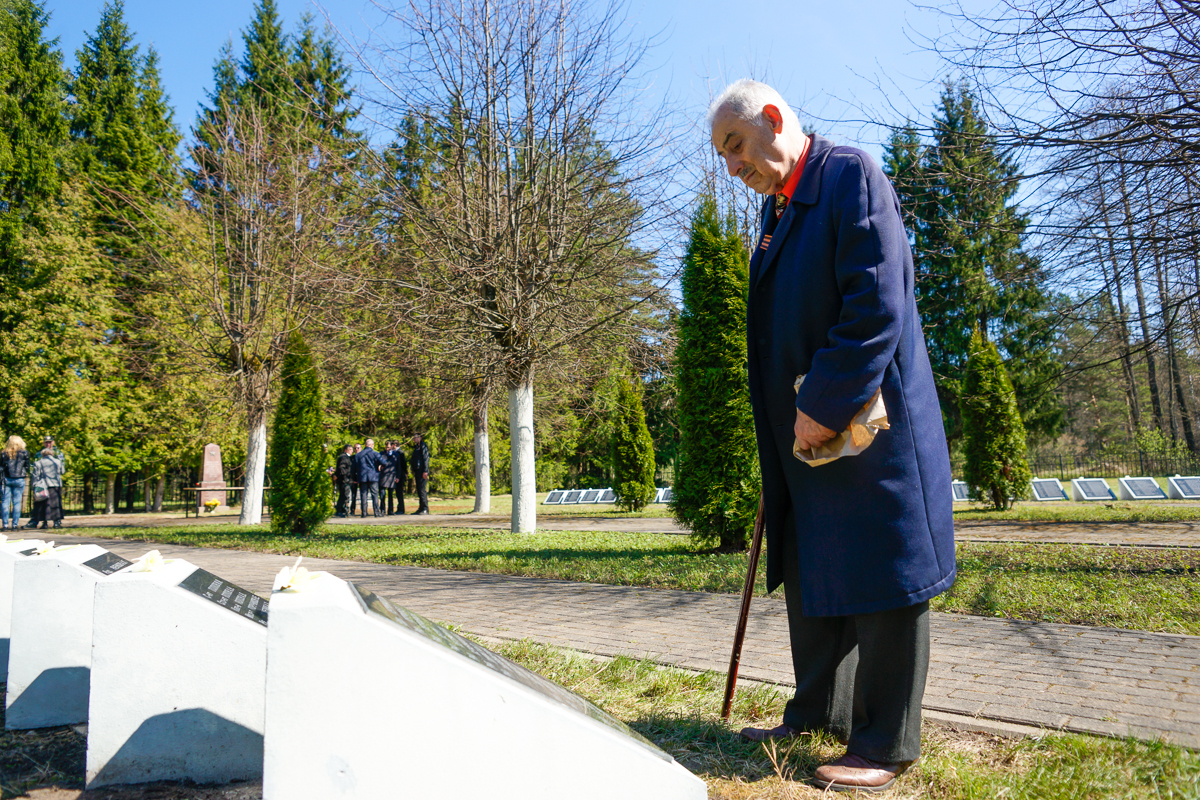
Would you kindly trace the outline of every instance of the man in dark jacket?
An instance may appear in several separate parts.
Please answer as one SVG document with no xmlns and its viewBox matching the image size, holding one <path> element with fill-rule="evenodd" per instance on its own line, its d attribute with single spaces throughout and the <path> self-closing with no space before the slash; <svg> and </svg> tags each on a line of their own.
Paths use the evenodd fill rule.
<svg viewBox="0 0 1200 800">
<path fill-rule="evenodd" d="M 399 449 L 399 442 L 395 440 L 388 440 L 385 452 L 381 453 L 382 458 L 379 485 L 381 500 L 381 505 L 387 515 L 404 514 L 404 481 L 407 471 L 407 465 L 403 451 Z"/>
<path fill-rule="evenodd" d="M 366 439 L 364 448 L 356 457 L 357 475 L 359 487 L 360 516 L 366 518 L 368 499 L 370 499 L 374 516 L 380 517 L 378 486 L 381 464 L 383 460 L 381 455 L 373 449 L 374 439 Z"/>
<path fill-rule="evenodd" d="M 429 514 L 427 489 L 430 464 L 430 452 L 427 444 L 423 442 L 421 435 L 415 435 L 412 439 L 412 450 L 409 461 L 409 465 L 414 479 L 415 487 L 419 502 L 419 508 L 413 515 Z"/>
<path fill-rule="evenodd" d="M 956 577 L 949 462 L 939 406 L 914 298 L 912 258 L 896 195 L 885 175 L 866 153 L 803 133 L 795 115 L 774 89 L 752 81 L 739 81 L 724 91 L 710 108 L 712 142 L 731 174 L 764 196 L 760 235 L 750 264 L 747 331 L 750 391 L 762 474 L 768 544 L 767 587 L 784 585 L 797 690 L 776 729 L 746 728 L 742 735 L 756 741 L 824 728 L 848 745 L 846 755 L 818 769 L 813 780 L 821 788 L 883 790 L 919 756 L 922 701 L 929 655 L 929 599 L 946 590 Z M 820 446 L 845 429 L 879 389 L 890 423 L 862 453 L 812 467 L 793 457 L 793 450 Z"/>
<path fill-rule="evenodd" d="M 347 518 L 351 484 L 353 479 L 354 465 L 352 454 L 353 444 L 346 444 L 337 459 L 335 467 L 335 477 L 337 493 L 337 500 L 335 512 L 336 517 Z"/>
</svg>

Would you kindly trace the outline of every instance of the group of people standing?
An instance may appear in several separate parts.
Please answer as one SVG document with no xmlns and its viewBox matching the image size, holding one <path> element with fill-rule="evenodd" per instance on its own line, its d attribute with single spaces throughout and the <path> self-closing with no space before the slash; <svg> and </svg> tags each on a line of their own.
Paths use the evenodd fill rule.
<svg viewBox="0 0 1200 800">
<path fill-rule="evenodd" d="M 369 438 L 362 444 L 346 444 L 338 458 L 333 474 L 337 492 L 335 516 L 343 518 L 354 514 L 356 505 L 360 507 L 360 517 L 366 517 L 369 500 L 375 517 L 405 513 L 404 489 L 408 473 L 411 469 L 419 504 L 418 510 L 413 514 L 429 514 L 427 492 L 430 462 L 430 450 L 418 434 L 412 438 L 412 453 L 406 456 L 398 440 L 388 440 L 382 453 L 374 449 L 375 441 Z"/>
<path fill-rule="evenodd" d="M 63 516 L 61 492 L 63 475 L 65 471 L 65 459 L 51 436 L 44 437 L 42 449 L 31 457 L 22 438 L 14 435 L 9 437 L 0 455 L 0 476 L 4 483 L 0 499 L 0 531 L 18 529 L 26 485 L 29 482 L 33 497 L 32 517 L 24 528 L 47 528 L 52 521 L 54 528 L 61 528 Z"/>
</svg>

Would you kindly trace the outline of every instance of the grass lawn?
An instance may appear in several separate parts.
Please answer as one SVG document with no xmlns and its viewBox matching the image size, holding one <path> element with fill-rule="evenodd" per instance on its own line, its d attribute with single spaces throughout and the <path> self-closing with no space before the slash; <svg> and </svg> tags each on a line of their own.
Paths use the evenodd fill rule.
<svg viewBox="0 0 1200 800">
<path fill-rule="evenodd" d="M 602 660 L 525 641 L 500 644 L 491 648 L 595 702 L 673 755 L 683 765 L 704 780 L 712 800 L 783 800 L 828 797 L 805 782 L 820 763 L 840 755 L 843 749 L 828 736 L 815 733 L 775 747 L 746 743 L 735 734 L 743 725 L 776 725 L 786 698 L 773 687 L 743 684 L 736 695 L 730 722 L 718 719 L 725 676 L 713 672 L 691 673 L 629 658 Z M 923 759 L 902 777 L 886 796 L 898 800 L 990 800 L 994 798 L 1064 800 L 1123 798 L 1194 798 L 1200 796 L 1200 754 L 1165 744 L 1070 735 L 1047 735 L 1037 739 L 1009 740 L 985 734 L 959 732 L 927 721 L 922 734 Z M 73 797 L 84 781 L 84 737 L 67 727 L 34 731 L 0 731 L 0 772 L 4 798 L 21 797 L 36 786 L 52 787 L 50 797 Z M 108 800 L 207 800 L 262 797 L 256 783 L 230 789 L 158 784 L 153 787 L 113 787 L 102 790 Z"/>
<path fill-rule="evenodd" d="M 406 526 L 327 526 L 322 533 L 308 537 L 279 536 L 261 528 L 211 525 L 173 528 L 87 529 L 84 535 L 145 538 L 149 541 L 327 558 L 683 590 L 740 593 L 747 566 L 746 554 L 713 554 L 685 537 L 655 533 L 543 531 L 533 535 L 516 535 L 497 531 Z M 1200 635 L 1200 549 L 1185 549 L 965 542 L 958 545 L 959 576 L 954 588 L 932 601 L 935 610 L 1020 619 Z M 765 566 L 759 566 L 758 594 L 765 593 Z"/>
</svg>

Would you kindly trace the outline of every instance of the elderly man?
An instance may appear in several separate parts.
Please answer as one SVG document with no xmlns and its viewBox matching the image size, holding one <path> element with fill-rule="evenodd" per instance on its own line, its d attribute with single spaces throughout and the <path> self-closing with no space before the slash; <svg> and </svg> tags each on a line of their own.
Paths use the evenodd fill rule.
<svg viewBox="0 0 1200 800">
<path fill-rule="evenodd" d="M 949 587 L 955 576 L 950 469 L 940 410 L 914 298 L 912 258 L 895 191 L 876 163 L 864 152 L 803 133 L 797 117 L 774 89 L 745 79 L 728 87 L 709 108 L 712 142 L 730 172 L 765 198 L 750 268 L 747 335 L 750 388 L 765 498 L 768 590 L 784 584 L 797 689 L 778 728 L 742 730 L 742 736 L 757 741 L 823 728 L 848 746 L 846 755 L 817 769 L 813 782 L 824 789 L 884 791 L 920 754 L 921 711 L 929 652 L 929 600 Z M 792 449 L 820 447 L 846 428 L 880 389 L 890 425 L 862 452 L 813 467 L 795 458 Z"/>
</svg>

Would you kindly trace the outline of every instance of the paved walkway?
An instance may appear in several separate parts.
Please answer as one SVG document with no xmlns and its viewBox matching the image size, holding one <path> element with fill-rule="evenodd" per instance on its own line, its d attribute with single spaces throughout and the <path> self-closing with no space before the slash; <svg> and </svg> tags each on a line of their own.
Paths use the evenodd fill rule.
<svg viewBox="0 0 1200 800">
<path fill-rule="evenodd" d="M 967 726 L 1032 726 L 1154 739 L 1158 737 L 1200 749 L 1200 637 L 941 614 L 932 615 L 932 656 L 925 705 L 932 718 Z M 307 558 L 308 569 L 323 569 L 366 586 L 429 618 L 458 625 L 476 635 L 506 639 L 528 639 L 603 655 L 629 654 L 691 669 L 725 672 L 740 600 L 738 596 L 613 586 Z M 268 594 L 277 570 L 294 562 L 292 557 L 235 551 L 59 536 L 58 543 L 94 542 L 129 558 L 157 548 L 167 557 L 181 557 L 260 594 Z M 743 655 L 742 678 L 792 685 L 785 610 L 781 598 L 755 599 Z"/>
<path fill-rule="evenodd" d="M 958 520 L 955 524 L 956 541 L 1037 542 L 1052 543 L 1186 547 L 1200 547 L 1200 521 L 1156 522 L 1089 522 L 1071 523 L 1032 521 L 995 522 Z M 596 531 L 620 531 L 674 534 L 687 534 L 672 518 L 653 518 L 585 517 L 546 515 L 538 519 L 539 528 L 545 530 Z M 407 525 L 508 530 L 510 522 L 507 516 L 462 514 L 432 514 L 419 516 L 331 518 L 328 522 L 333 525 Z M 111 515 L 69 516 L 65 524 L 69 527 L 152 527 L 201 524 L 236 524 L 236 516 L 208 516 L 184 518 L 166 514 L 119 514 Z"/>
</svg>

